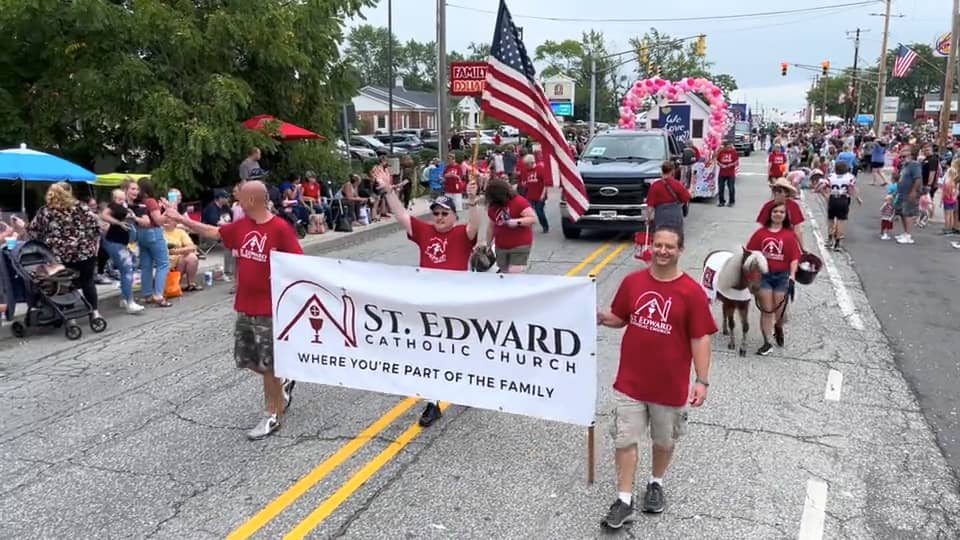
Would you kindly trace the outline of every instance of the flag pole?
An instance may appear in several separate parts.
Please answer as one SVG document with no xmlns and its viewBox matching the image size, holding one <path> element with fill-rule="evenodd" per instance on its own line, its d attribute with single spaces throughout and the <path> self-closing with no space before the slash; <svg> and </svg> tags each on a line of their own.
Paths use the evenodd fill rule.
<svg viewBox="0 0 960 540">
<path fill-rule="evenodd" d="M 483 111 L 481 110 L 476 128 L 476 136 L 474 144 L 472 166 L 474 180 L 478 177 L 479 172 L 478 171 L 477 164 L 479 152 L 479 143 L 481 135 L 481 129 L 483 120 L 485 115 Z"/>
<path fill-rule="evenodd" d="M 593 485 L 595 476 L 595 421 L 588 427 L 587 440 L 587 485 Z"/>
</svg>

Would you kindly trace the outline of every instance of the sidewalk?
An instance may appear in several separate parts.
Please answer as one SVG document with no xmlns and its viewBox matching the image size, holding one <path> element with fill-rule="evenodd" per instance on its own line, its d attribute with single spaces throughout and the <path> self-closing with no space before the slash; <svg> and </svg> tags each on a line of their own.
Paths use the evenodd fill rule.
<svg viewBox="0 0 960 540">
<path fill-rule="evenodd" d="M 350 245 L 393 233 L 399 229 L 399 225 L 393 217 L 363 226 L 355 226 L 352 232 L 337 232 L 329 230 L 323 234 L 312 234 L 308 235 L 300 241 L 305 254 L 316 255 L 342 249 Z M 204 272 L 223 268 L 224 250 L 218 246 L 200 261 L 199 276 L 201 281 Z M 412 201 L 412 209 L 407 210 L 411 216 L 422 217 L 429 214 L 429 198 L 423 197 Z M 98 298 L 102 300 L 119 296 L 120 292 L 118 281 L 110 284 L 98 285 Z M 26 306 L 18 307 L 17 314 L 25 312 Z M 139 274 L 138 269 L 135 273 Z"/>
</svg>

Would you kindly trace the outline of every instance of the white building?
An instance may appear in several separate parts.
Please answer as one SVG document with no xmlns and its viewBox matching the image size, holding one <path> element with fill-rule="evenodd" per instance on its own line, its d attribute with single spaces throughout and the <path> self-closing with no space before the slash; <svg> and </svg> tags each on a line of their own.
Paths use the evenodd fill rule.
<svg viewBox="0 0 960 540">
<path fill-rule="evenodd" d="M 705 135 L 709 125 L 709 119 L 711 112 L 709 105 L 694 94 L 685 94 L 682 98 L 674 102 L 667 102 L 665 98 L 661 98 L 646 114 L 646 125 L 652 128 L 663 127 L 661 118 L 669 114 L 670 105 L 690 105 L 690 120 L 687 131 L 696 146 L 702 147 Z M 638 125 L 642 124 L 638 116 Z"/>
</svg>

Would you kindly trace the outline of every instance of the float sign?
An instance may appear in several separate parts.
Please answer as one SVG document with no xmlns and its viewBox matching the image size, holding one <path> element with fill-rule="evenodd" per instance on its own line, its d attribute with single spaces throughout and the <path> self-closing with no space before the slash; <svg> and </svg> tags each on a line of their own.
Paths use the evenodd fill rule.
<svg viewBox="0 0 960 540">
<path fill-rule="evenodd" d="M 483 91 L 485 78 L 488 65 L 486 62 L 453 62 L 450 66 L 450 81 L 451 95 L 458 96 L 481 96 Z"/>
<path fill-rule="evenodd" d="M 690 124 L 691 106 L 687 104 L 683 105 L 672 105 L 661 107 L 659 111 L 659 126 L 673 134 L 681 144 L 685 144 L 690 138 Z"/>
</svg>

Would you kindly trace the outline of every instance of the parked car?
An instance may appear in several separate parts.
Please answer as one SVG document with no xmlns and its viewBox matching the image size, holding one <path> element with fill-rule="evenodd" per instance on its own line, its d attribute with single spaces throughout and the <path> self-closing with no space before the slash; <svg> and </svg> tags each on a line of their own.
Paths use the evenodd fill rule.
<svg viewBox="0 0 960 540">
<path fill-rule="evenodd" d="M 345 159 L 352 159 L 361 160 L 376 159 L 377 155 L 375 151 L 366 147 L 351 145 L 348 147 L 341 138 L 336 140 L 336 145 L 339 152 Z"/>
<path fill-rule="evenodd" d="M 384 144 L 375 136 L 363 135 L 355 135 L 350 137 L 350 145 L 367 148 L 375 152 L 377 156 L 390 155 L 390 148 Z M 394 146 L 394 155 L 401 155 L 407 153 L 406 149 Z"/>
<path fill-rule="evenodd" d="M 666 160 L 673 160 L 679 165 L 682 158 L 682 146 L 672 134 L 662 129 L 621 130 L 617 129 L 599 133 L 591 140 L 580 157 L 578 168 L 585 185 L 590 205 L 586 213 L 575 223 L 570 218 L 566 203 L 561 197 L 562 231 L 566 238 L 578 238 L 584 229 L 599 229 L 623 232 L 637 232 L 643 230 L 645 223 L 643 212 L 647 193 L 651 182 L 661 177 L 661 163 Z"/>
<path fill-rule="evenodd" d="M 385 145 L 389 146 L 392 139 L 393 148 L 402 148 L 408 152 L 415 152 L 423 149 L 423 143 L 416 135 L 410 134 L 399 134 L 395 132 L 393 135 L 376 135 L 375 138 Z"/>
</svg>

